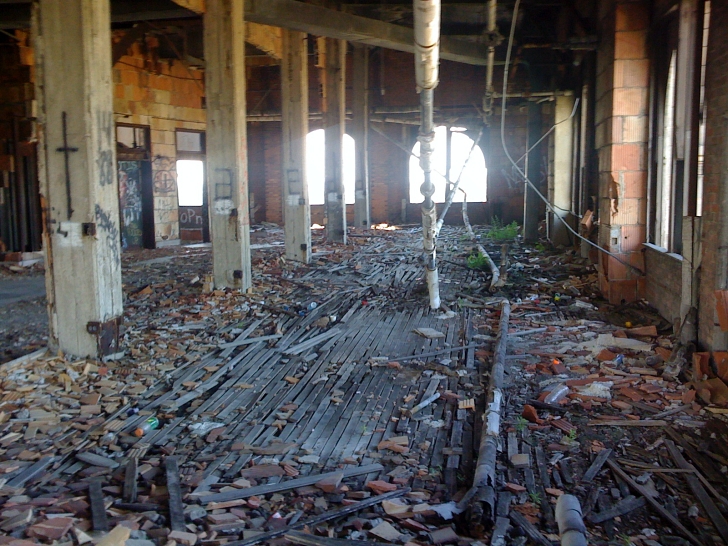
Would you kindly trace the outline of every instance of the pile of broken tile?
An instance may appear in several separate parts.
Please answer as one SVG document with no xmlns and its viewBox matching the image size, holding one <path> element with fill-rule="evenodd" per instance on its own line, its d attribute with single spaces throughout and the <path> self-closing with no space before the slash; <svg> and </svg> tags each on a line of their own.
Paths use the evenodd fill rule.
<svg viewBox="0 0 728 546">
<path fill-rule="evenodd" d="M 568 307 L 557 308 L 549 294 L 540 294 L 523 307 L 513 306 L 509 355 L 510 401 L 499 469 L 505 498 L 499 505 L 499 518 L 520 514 L 511 521 L 519 533 L 535 531 L 545 545 L 559 537 L 553 509 L 559 496 L 568 493 L 580 498 L 590 544 L 630 543 L 635 545 L 728 543 L 728 523 L 724 472 L 728 472 L 728 460 L 721 453 L 728 434 L 725 420 L 710 417 L 725 412 L 722 388 L 714 389 L 715 379 L 708 380 L 700 363 L 708 359 L 696 354 L 693 367 L 687 366 L 684 348 L 673 344 L 673 336 L 659 335 L 654 323 L 621 328 L 599 320 L 568 318 Z M 518 330 L 537 332 L 520 336 Z"/>
<path fill-rule="evenodd" d="M 336 329 L 363 310 L 369 313 L 424 304 L 422 271 L 416 265 L 421 241 L 417 230 L 364 232 L 348 246 L 325 244 L 317 234 L 312 265 L 288 264 L 281 254 L 281 230 L 269 225 L 254 237 L 254 289 L 246 294 L 208 289 L 209 249 L 184 249 L 125 264 L 124 353 L 104 362 L 38 354 L 0 369 L 0 527 L 2 544 L 52 543 L 145 546 L 240 546 L 253 543 L 288 544 L 398 543 L 403 544 L 499 544 L 551 543 L 558 539 L 552 506 L 561 493 L 575 494 L 581 501 L 592 545 L 630 539 L 635 545 L 682 544 L 679 531 L 648 503 L 660 502 L 707 545 L 721 533 L 694 482 L 724 511 L 722 473 L 728 466 L 719 446 L 727 439 L 722 404 L 704 375 L 686 382 L 693 369 L 677 365 L 685 355 L 674 348 L 671 337 L 647 322 L 620 328 L 604 321 L 594 305 L 594 268 L 572 253 L 548 254 L 514 243 L 509 250 L 508 284 L 496 300 L 485 289 L 486 274 L 468 269 L 464 262 L 471 251 L 458 228 L 443 229 L 442 293 L 449 312 L 442 315 L 450 344 L 472 344 L 475 350 L 409 360 L 369 358 L 362 374 L 386 369 L 392 379 L 415 371 L 430 379 L 431 389 L 393 390 L 402 413 L 390 418 L 376 399 L 370 403 L 372 431 L 356 430 L 360 437 L 371 435 L 377 450 L 346 449 L 337 465 L 323 464 L 319 453 L 282 438 L 305 411 L 284 394 L 320 365 L 322 378 L 342 372 L 316 355 L 339 338 Z M 507 363 L 507 402 L 499 466 L 499 504 L 490 529 L 477 538 L 458 504 L 472 481 L 473 456 L 477 454 L 484 395 L 499 317 L 497 304 L 505 294 L 512 302 Z M 231 363 L 255 343 L 264 358 L 279 358 L 277 348 L 294 348 L 294 353 L 265 369 L 277 387 L 261 393 L 253 387 L 260 378 L 235 375 Z M 221 413 L 233 427 L 244 419 L 265 430 L 264 442 L 246 443 L 220 425 Z M 443 425 L 425 434 L 407 432 L 412 410 L 431 399 L 428 418 Z M 138 439 L 133 430 L 151 416 L 161 420 L 161 427 Z M 567 395 L 551 404 L 544 401 L 551 390 L 562 385 Z M 236 392 L 254 401 L 250 407 L 235 407 Z M 335 389 L 329 393 L 332 405 L 345 395 Z M 424 340 L 441 333 L 420 328 Z M 497 257 L 501 245 L 485 245 Z M 699 355 L 695 367 L 710 361 Z"/>
</svg>

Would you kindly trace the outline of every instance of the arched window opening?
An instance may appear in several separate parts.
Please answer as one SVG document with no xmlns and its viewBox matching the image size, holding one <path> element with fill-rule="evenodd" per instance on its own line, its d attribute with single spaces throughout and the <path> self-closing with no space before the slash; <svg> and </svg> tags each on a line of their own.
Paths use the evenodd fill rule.
<svg viewBox="0 0 728 546">
<path fill-rule="evenodd" d="M 472 155 L 462 175 L 459 187 L 466 191 L 468 202 L 487 202 L 487 170 L 484 156 L 480 147 L 476 146 L 473 150 Z M 438 126 L 435 131 L 432 180 L 436 189 L 433 199 L 438 203 L 445 202 L 446 180 L 440 173 L 445 173 L 447 168 L 448 134 L 448 128 L 444 126 Z M 449 178 L 454 183 L 469 155 L 474 141 L 458 127 L 451 127 L 450 132 L 450 169 Z M 423 197 L 420 191 L 420 187 L 424 180 L 424 174 L 416 157 L 411 155 L 409 165 L 410 195 L 410 202 L 417 203 L 422 202 Z M 463 192 L 457 191 L 453 202 L 463 202 Z M 416 142 L 413 148 L 413 153 L 419 157 L 420 143 Z"/>
<path fill-rule="evenodd" d="M 309 201 L 311 205 L 323 205 L 325 201 L 325 132 L 322 128 L 310 132 L 306 138 L 306 167 Z M 346 204 L 353 204 L 355 200 L 355 146 L 354 139 L 349 135 L 345 133 L 343 143 L 343 173 Z"/>
</svg>

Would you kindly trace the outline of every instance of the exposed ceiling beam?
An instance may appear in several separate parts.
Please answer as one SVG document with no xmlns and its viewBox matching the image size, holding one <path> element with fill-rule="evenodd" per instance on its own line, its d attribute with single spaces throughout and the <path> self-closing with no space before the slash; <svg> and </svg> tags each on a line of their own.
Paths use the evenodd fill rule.
<svg viewBox="0 0 728 546">
<path fill-rule="evenodd" d="M 197 14 L 205 14 L 205 0 L 171 0 L 176 4 L 180 6 L 196 13 Z"/>
<path fill-rule="evenodd" d="M 282 56 L 282 39 L 281 28 L 246 21 L 245 36 L 246 41 L 271 56 L 280 60 Z M 171 0 L 176 4 L 200 15 L 205 14 L 205 0 Z"/>
<path fill-rule="evenodd" d="M 405 52 L 414 53 L 414 33 L 411 28 L 390 24 L 379 20 L 362 17 L 294 0 L 245 0 L 245 16 L 247 21 L 290 29 L 315 35 L 346 40 Z M 447 38 L 442 36 L 440 47 L 440 58 L 475 65 L 482 65 L 486 63 L 487 49 L 485 45 Z"/>
<path fill-rule="evenodd" d="M 282 39 L 282 29 L 279 27 L 275 27 L 257 23 L 246 21 L 245 26 L 245 41 L 278 60 L 282 59 L 283 50 Z"/>
</svg>

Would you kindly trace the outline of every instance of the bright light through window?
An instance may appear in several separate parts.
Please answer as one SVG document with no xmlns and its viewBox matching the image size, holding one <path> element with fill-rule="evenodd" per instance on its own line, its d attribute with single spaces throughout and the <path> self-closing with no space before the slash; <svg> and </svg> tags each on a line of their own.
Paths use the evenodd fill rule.
<svg viewBox="0 0 728 546">
<path fill-rule="evenodd" d="M 468 202 L 487 202 L 487 170 L 484 157 L 480 147 L 476 146 L 473 150 L 472 155 L 462 175 L 459 187 L 466 191 Z M 437 173 L 445 173 L 446 167 L 447 145 L 447 129 L 444 125 L 436 128 L 434 146 L 435 150 L 433 154 L 433 167 L 432 180 L 436 189 L 433 198 L 435 202 L 442 204 L 445 200 L 446 181 L 444 177 Z M 473 145 L 473 140 L 464 133 L 453 131 L 451 135 L 451 167 L 449 176 L 452 182 L 456 181 Z M 420 191 L 420 187 L 424 180 L 424 173 L 419 165 L 419 160 L 411 155 L 409 164 L 410 190 L 410 202 L 419 203 L 423 201 L 423 197 Z M 463 193 L 458 190 L 453 201 L 458 202 L 463 202 Z M 420 144 L 418 141 L 413 148 L 413 153 L 419 157 Z"/>
<path fill-rule="evenodd" d="M 306 165 L 309 199 L 311 205 L 324 205 L 325 183 L 325 133 L 322 128 L 308 133 L 306 141 Z M 354 139 L 349 135 L 345 133 L 343 144 L 343 159 L 345 198 L 346 204 L 353 204 L 355 200 L 355 146 Z"/>
<path fill-rule="evenodd" d="M 204 174 L 203 161 L 199 160 L 178 160 L 176 163 L 178 195 L 179 206 L 203 206 Z"/>
</svg>

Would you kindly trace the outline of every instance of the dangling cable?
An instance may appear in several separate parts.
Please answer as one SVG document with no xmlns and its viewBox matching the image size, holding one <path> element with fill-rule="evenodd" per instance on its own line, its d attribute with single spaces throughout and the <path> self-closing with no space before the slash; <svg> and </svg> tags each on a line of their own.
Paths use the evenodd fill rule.
<svg viewBox="0 0 728 546">
<path fill-rule="evenodd" d="M 510 60 L 520 2 L 520 0 L 516 0 L 513 15 L 509 37 L 504 68 L 501 113 L 501 141 L 503 149 L 507 158 L 519 174 L 545 204 L 550 211 L 559 219 L 568 230 L 578 238 L 586 242 L 600 251 L 612 257 L 620 263 L 642 275 L 646 274 L 642 270 L 626 262 L 613 253 L 584 237 L 574 230 L 564 218 L 558 214 L 555 208 L 533 183 L 513 159 L 507 147 L 505 139 L 505 119 L 507 95 L 507 89 Z"/>
</svg>

